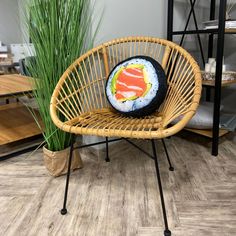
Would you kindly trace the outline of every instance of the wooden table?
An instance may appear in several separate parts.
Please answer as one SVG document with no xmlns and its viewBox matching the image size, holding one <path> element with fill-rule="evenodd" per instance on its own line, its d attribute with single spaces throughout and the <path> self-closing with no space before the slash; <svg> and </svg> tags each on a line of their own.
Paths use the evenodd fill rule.
<svg viewBox="0 0 236 236">
<path fill-rule="evenodd" d="M 19 102 L 15 102 L 17 103 L 12 103 L 0 106 L 0 145 L 8 144 L 28 138 L 41 134 L 41 132 L 34 119 L 27 107 Z M 32 87 L 34 80 L 33 78 L 23 76 L 15 74 L 13 75 L 0 75 L 0 98 L 5 98 L 22 96 L 32 91 Z"/>
<path fill-rule="evenodd" d="M 33 78 L 27 77 L 21 75 L 15 74 L 9 74 L 5 75 L 1 75 L 0 78 L 0 97 L 4 97 L 3 98 L 11 96 L 16 96 L 20 95 L 21 96 L 27 93 L 32 91 L 33 84 L 34 80 Z"/>
</svg>

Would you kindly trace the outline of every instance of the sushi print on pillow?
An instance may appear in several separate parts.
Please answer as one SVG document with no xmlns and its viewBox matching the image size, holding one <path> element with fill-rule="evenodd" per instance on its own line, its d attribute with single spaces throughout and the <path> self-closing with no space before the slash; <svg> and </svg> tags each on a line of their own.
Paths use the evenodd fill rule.
<svg viewBox="0 0 236 236">
<path fill-rule="evenodd" d="M 165 73 L 160 64 L 156 61 L 150 57 L 144 56 L 136 56 L 125 60 L 116 65 L 109 75 L 106 86 L 106 95 L 109 102 L 114 109 L 121 113 L 125 115 L 136 117 L 140 117 L 148 115 L 156 111 L 163 101 L 165 97 L 167 86 Z"/>
</svg>

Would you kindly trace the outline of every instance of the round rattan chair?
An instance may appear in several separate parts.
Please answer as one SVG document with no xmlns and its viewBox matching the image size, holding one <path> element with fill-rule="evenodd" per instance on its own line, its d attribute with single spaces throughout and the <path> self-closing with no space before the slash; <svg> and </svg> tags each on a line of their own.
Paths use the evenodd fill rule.
<svg viewBox="0 0 236 236">
<path fill-rule="evenodd" d="M 183 128 L 193 116 L 198 106 L 201 94 L 201 75 L 200 70 L 197 64 L 190 54 L 182 48 L 174 43 L 163 39 L 147 37 L 128 37 L 110 41 L 92 49 L 77 59 L 64 73 L 58 83 L 53 93 L 50 106 L 51 117 L 56 126 L 64 131 L 72 133 L 76 135 L 94 135 L 106 137 L 107 155 L 106 160 L 109 161 L 108 152 L 108 137 L 147 139 L 151 140 L 156 169 L 165 226 L 164 235 L 171 235 L 168 226 L 158 164 L 155 147 L 154 139 L 161 139 L 175 134 Z M 121 61 L 135 55 L 144 55 L 152 57 L 161 64 L 167 76 L 168 89 L 166 97 L 162 105 L 154 114 L 141 118 L 134 118 L 126 117 L 115 112 L 109 105 L 105 95 L 105 84 L 108 76 L 113 67 Z M 61 212 L 63 215 L 67 213 L 66 205 L 72 154 L 69 159 L 69 161 L 64 202 L 63 208 Z M 179 121 L 177 123 L 173 122 L 177 117 Z M 71 145 L 71 154 L 73 147 Z"/>
</svg>

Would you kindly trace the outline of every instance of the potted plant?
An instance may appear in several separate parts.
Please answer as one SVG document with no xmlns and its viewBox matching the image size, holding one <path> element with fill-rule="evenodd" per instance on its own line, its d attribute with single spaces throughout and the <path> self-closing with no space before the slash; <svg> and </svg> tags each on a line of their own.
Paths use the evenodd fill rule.
<svg viewBox="0 0 236 236">
<path fill-rule="evenodd" d="M 43 149 L 44 153 L 44 162 L 51 175 L 57 176 L 67 172 L 67 162 L 69 154 L 69 147 L 73 141 L 71 135 L 60 130 L 54 125 L 50 117 L 49 106 L 52 93 L 60 77 L 69 65 L 84 52 L 88 50 L 92 45 L 94 37 L 91 32 L 91 28 L 92 14 L 90 0 L 31 0 L 27 6 L 28 17 L 27 20 L 27 25 L 31 42 L 33 43 L 36 57 L 34 63 L 28 67 L 32 77 L 36 78 L 34 94 L 38 105 L 39 112 L 43 125 L 41 126 L 46 144 Z M 78 153 L 74 153 L 77 157 L 73 158 L 72 169 L 78 168 L 82 167 L 82 163 Z"/>
</svg>

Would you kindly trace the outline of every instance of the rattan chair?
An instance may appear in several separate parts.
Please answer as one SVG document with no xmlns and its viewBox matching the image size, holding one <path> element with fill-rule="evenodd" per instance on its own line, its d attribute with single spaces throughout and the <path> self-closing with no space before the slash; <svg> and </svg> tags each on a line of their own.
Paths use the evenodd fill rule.
<svg viewBox="0 0 236 236">
<path fill-rule="evenodd" d="M 163 138 L 173 135 L 180 131 L 188 122 L 194 114 L 198 106 L 201 94 L 201 75 L 199 67 L 191 55 L 182 48 L 172 42 L 163 39 L 147 37 L 128 37 L 111 41 L 103 44 L 89 51 L 77 59 L 64 73 L 58 83 L 53 93 L 50 106 L 51 117 L 56 126 L 64 131 L 72 133 L 76 135 L 95 135 L 105 137 L 106 141 L 95 144 L 106 143 L 107 151 L 106 161 L 109 161 L 108 152 L 108 143 L 115 140 L 108 140 L 108 137 L 120 137 L 126 139 L 131 142 L 128 138 L 142 139 L 148 139 L 152 141 L 153 158 L 155 163 L 165 226 L 164 235 L 171 235 L 168 226 L 157 156 L 154 139 L 162 139 L 164 144 Z M 137 55 L 144 55 L 152 57 L 160 63 L 164 69 L 167 76 L 168 88 L 167 94 L 165 99 L 159 110 L 153 114 L 142 118 L 132 118 L 123 116 L 115 112 L 109 105 L 106 99 L 104 87 L 109 73 L 116 64 L 125 59 Z M 63 208 L 60 214 L 67 214 L 66 206 L 73 146 L 71 145 Z M 171 123 L 177 118 L 179 118 L 177 123 Z M 170 163 L 171 171 L 172 167 Z"/>
</svg>

